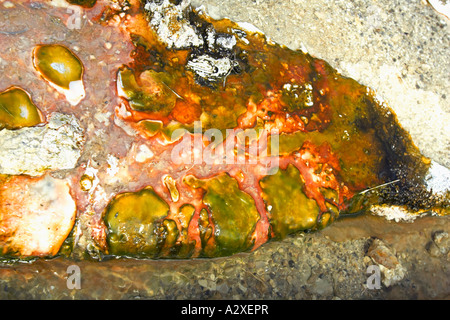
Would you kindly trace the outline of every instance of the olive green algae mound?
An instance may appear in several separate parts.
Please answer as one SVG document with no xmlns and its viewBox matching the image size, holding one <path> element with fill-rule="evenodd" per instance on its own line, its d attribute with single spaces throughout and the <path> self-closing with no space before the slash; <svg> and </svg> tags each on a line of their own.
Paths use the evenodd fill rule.
<svg viewBox="0 0 450 320">
<path fill-rule="evenodd" d="M 164 234 L 160 229 L 164 229 L 162 220 L 168 215 L 169 209 L 168 204 L 157 195 L 151 187 L 147 187 L 136 193 L 126 193 L 120 194 L 113 199 L 107 208 L 104 218 L 108 233 L 107 240 L 109 247 L 109 253 L 113 255 L 139 257 L 156 257 L 160 252 L 164 239 Z"/>
<path fill-rule="evenodd" d="M 263 192 L 262 196 L 266 204 L 267 211 L 269 212 L 271 226 L 276 238 L 282 239 L 288 234 L 301 230 L 311 229 L 316 225 L 319 212 L 319 208 L 314 200 L 309 198 L 303 193 L 302 188 L 304 184 L 301 179 L 299 170 L 294 165 L 289 165 L 286 170 L 279 169 L 274 175 L 270 175 L 265 177 L 259 182 Z"/>
<path fill-rule="evenodd" d="M 193 188 L 201 188 L 206 191 L 203 197 L 203 202 L 210 214 L 210 220 L 206 210 L 202 210 L 199 221 L 199 226 L 203 232 L 204 254 L 209 257 L 225 256 L 250 249 L 253 244 L 251 238 L 256 225 L 260 217 L 255 205 L 254 199 L 248 194 L 240 189 L 236 180 L 227 174 L 221 174 L 213 178 L 207 179 L 197 179 L 192 176 L 186 177 L 185 182 Z M 214 227 L 214 234 L 209 234 Z"/>
<path fill-rule="evenodd" d="M 36 69 L 41 73 L 44 78 L 58 86 L 65 89 L 70 89 L 70 84 L 75 81 L 79 81 L 82 79 L 83 71 L 83 66 L 80 60 L 68 49 L 60 45 L 40 45 L 34 51 L 33 63 Z"/>
</svg>

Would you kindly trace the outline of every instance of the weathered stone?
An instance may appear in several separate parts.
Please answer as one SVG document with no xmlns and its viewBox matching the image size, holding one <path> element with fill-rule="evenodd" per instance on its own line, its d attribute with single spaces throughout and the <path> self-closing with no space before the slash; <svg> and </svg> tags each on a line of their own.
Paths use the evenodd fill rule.
<svg viewBox="0 0 450 320">
<path fill-rule="evenodd" d="M 83 129 L 75 116 L 57 113 L 53 113 L 45 126 L 39 126 L 23 128 L 18 130 L 11 130 L 3 129 L 0 133 L 0 174 L 18 175 L 23 174 L 34 176 L 39 176 L 48 170 L 60 170 L 71 169 L 75 167 L 81 154 L 84 142 Z"/>
<path fill-rule="evenodd" d="M 328 296 L 333 294 L 333 286 L 327 279 L 319 278 L 315 281 L 313 288 L 313 293 L 314 293 L 321 296 Z"/>
<path fill-rule="evenodd" d="M 382 276 L 382 281 L 385 286 L 388 287 L 396 283 L 404 278 L 406 274 L 406 270 L 401 264 L 395 255 L 395 253 L 389 248 L 379 239 L 374 239 L 371 244 L 368 250 L 367 254 L 372 260 L 380 269 Z"/>
</svg>

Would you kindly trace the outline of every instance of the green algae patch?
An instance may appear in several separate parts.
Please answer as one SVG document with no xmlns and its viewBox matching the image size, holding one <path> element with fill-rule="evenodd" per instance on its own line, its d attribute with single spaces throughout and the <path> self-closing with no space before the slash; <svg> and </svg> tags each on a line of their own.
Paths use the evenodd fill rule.
<svg viewBox="0 0 450 320">
<path fill-rule="evenodd" d="M 257 223 L 260 217 L 255 205 L 254 199 L 247 193 L 241 190 L 236 180 L 227 174 L 221 174 L 209 179 L 198 179 L 193 176 L 189 176 L 185 178 L 185 182 L 190 186 L 194 188 L 201 188 L 206 191 L 203 197 L 203 202 L 209 212 L 209 217 L 207 210 L 202 210 L 199 223 L 204 251 L 204 255 L 210 257 L 225 256 L 250 249 L 253 244 L 251 239 Z"/>
<path fill-rule="evenodd" d="M 40 45 L 35 48 L 33 55 L 33 62 L 37 71 L 39 71 L 44 78 L 57 86 L 67 90 L 70 89 L 70 84 L 73 82 L 82 80 L 83 70 L 83 66 L 81 62 L 73 52 L 61 45 Z"/>
<path fill-rule="evenodd" d="M 126 67 L 119 69 L 117 80 L 118 91 L 120 95 L 128 101 L 131 108 L 136 111 L 149 112 L 154 112 L 165 116 L 170 113 L 175 104 L 177 97 L 173 91 L 172 92 L 169 86 L 171 81 L 168 74 L 151 70 L 144 71 L 137 80 L 136 77 L 132 70 Z"/>
<path fill-rule="evenodd" d="M 265 177 L 259 182 L 262 189 L 262 196 L 270 216 L 270 222 L 275 238 L 282 239 L 287 235 L 298 231 L 312 229 L 316 225 L 319 213 L 319 208 L 314 200 L 308 198 L 303 192 L 302 188 L 304 184 L 301 179 L 299 170 L 294 165 L 289 165 L 286 170 L 279 169 L 274 175 L 270 175 Z"/>
<path fill-rule="evenodd" d="M 152 258 L 158 255 L 166 239 L 173 242 L 176 237 L 178 231 L 174 230 L 173 225 L 170 221 L 164 224 L 163 220 L 168 214 L 169 208 L 168 204 L 157 195 L 151 187 L 146 187 L 140 191 L 132 193 L 124 193 L 117 196 L 111 201 L 106 210 L 104 217 L 105 224 L 107 228 L 107 241 L 110 254 L 119 256 L 144 257 Z M 165 235 L 168 229 L 170 236 Z"/>
<path fill-rule="evenodd" d="M 13 87 L 1 93 L 0 94 L 0 129 L 6 128 L 7 129 L 18 129 L 24 127 L 34 126 L 42 122 L 42 114 L 32 101 L 28 93 L 22 89 L 17 87 Z"/>
</svg>

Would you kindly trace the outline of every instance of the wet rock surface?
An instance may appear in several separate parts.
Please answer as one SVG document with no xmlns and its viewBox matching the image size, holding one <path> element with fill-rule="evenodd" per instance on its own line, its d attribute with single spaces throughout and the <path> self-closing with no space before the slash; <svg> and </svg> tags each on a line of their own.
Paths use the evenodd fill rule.
<svg viewBox="0 0 450 320">
<path fill-rule="evenodd" d="M 378 239 L 373 239 L 370 244 L 367 254 L 367 257 L 370 257 L 370 260 L 365 260 L 368 265 L 371 261 L 373 267 L 378 267 L 379 271 L 379 281 L 382 281 L 385 287 L 389 287 L 394 284 L 400 281 L 404 278 L 406 274 L 406 270 L 402 265 L 397 258 L 395 253 L 380 240 Z M 381 287 L 378 283 L 374 288 L 378 289 Z M 373 289 L 369 283 L 369 289 Z"/>
<path fill-rule="evenodd" d="M 295 235 L 280 242 L 269 242 L 253 253 L 243 253 L 227 258 L 175 261 L 171 260 L 156 261 L 127 259 L 100 262 L 74 261 L 59 258 L 47 261 L 41 260 L 26 264 L 22 263 L 3 264 L 0 270 L 0 298 L 5 299 L 190 299 L 196 300 L 237 299 L 299 300 L 304 299 L 441 299 L 450 297 L 449 257 L 445 254 L 432 255 L 427 248 L 430 241 L 436 241 L 436 235 L 450 232 L 449 219 L 441 217 L 423 217 L 412 223 L 397 223 L 373 216 L 360 216 L 340 220 L 321 232 Z M 371 273 L 367 270 L 374 265 L 383 266 L 379 289 L 369 285 Z M 69 267 L 74 265 L 79 267 L 81 278 L 79 289 L 73 287 Z M 398 265 L 402 266 L 402 274 L 399 273 Z"/>
<path fill-rule="evenodd" d="M 68 260 L 61 258 L 23 263 L 8 262 L 0 265 L 0 299 L 293 299 L 441 299 L 450 297 L 449 240 L 450 225 L 448 217 L 421 217 L 410 223 L 387 221 L 383 218 L 369 215 L 342 219 L 320 232 L 308 234 L 297 234 L 282 241 L 268 243 L 253 253 L 243 253 L 228 258 L 178 261 L 121 260 L 97 262 Z M 450 67 L 447 53 L 450 45 L 449 22 L 437 13 L 424 1 L 304 1 L 296 0 L 279 2 L 270 0 L 226 1 L 195 1 L 205 6 L 209 14 L 253 23 L 275 41 L 293 48 L 304 47 L 312 54 L 328 61 L 347 75 L 375 89 L 396 112 L 402 125 L 408 130 L 423 153 L 446 166 L 450 166 L 449 131 L 444 129 L 449 120 L 450 102 L 448 95 L 449 79 L 447 73 Z M 382 280 L 379 289 L 368 289 L 369 267 L 377 264 L 368 252 L 373 243 L 378 243 L 377 248 L 404 269 L 403 277 L 387 285 Z M 68 266 L 79 266 L 81 274 L 81 285 L 79 289 L 69 286 Z"/>
<path fill-rule="evenodd" d="M 15 130 L 4 130 L 0 131 L 0 174 L 13 174 L 17 175 L 24 174 L 35 176 L 42 175 L 46 169 L 57 170 L 71 169 L 75 167 L 77 162 L 81 155 L 84 142 L 83 131 L 76 117 L 66 115 L 58 113 L 54 113 L 50 117 L 47 125 Z"/>
<path fill-rule="evenodd" d="M 401 124 L 411 135 L 414 141 L 424 155 L 430 157 L 446 167 L 450 167 L 450 132 L 445 128 L 450 118 L 450 100 L 448 90 L 450 79 L 447 74 L 450 64 L 447 53 L 450 45 L 449 19 L 435 11 L 425 0 L 411 1 L 406 0 L 384 1 L 357 1 L 339 0 L 335 1 L 317 0 L 313 1 L 293 0 L 287 1 L 265 0 L 232 0 L 228 1 L 216 0 L 193 0 L 193 6 L 204 6 L 207 12 L 214 18 L 228 17 L 234 21 L 243 21 L 253 24 L 275 42 L 285 45 L 292 49 L 305 49 L 312 55 L 325 60 L 342 73 L 375 90 L 378 94 L 395 112 Z"/>
</svg>

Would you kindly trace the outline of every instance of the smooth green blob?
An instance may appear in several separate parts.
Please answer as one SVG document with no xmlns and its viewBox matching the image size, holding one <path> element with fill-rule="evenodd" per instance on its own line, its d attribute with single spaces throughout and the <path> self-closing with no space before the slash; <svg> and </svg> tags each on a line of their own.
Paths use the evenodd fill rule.
<svg viewBox="0 0 450 320">
<path fill-rule="evenodd" d="M 104 218 L 105 224 L 107 228 L 107 240 L 109 247 L 109 253 L 113 255 L 139 257 L 153 257 L 157 256 L 165 240 L 172 241 L 176 236 L 173 226 L 170 222 L 165 223 L 161 220 L 168 215 L 169 208 L 168 204 L 157 195 L 150 186 L 137 192 L 120 194 L 113 199 L 108 206 Z"/>
<path fill-rule="evenodd" d="M 206 192 L 203 198 L 203 202 L 210 211 L 212 223 L 214 224 L 214 234 L 211 234 L 213 230 L 209 224 L 206 210 L 201 211 L 199 224 L 203 245 L 207 244 L 210 237 L 214 237 L 215 243 L 215 247 L 207 245 L 204 249 L 204 254 L 209 257 L 224 256 L 232 254 L 250 249 L 252 245 L 251 236 L 260 217 L 255 205 L 253 198 L 248 194 L 240 190 L 237 181 L 227 174 L 221 174 L 213 178 L 207 179 L 197 179 L 192 176 L 186 177 L 185 182 L 192 187 L 197 188 L 203 188 Z"/>
<path fill-rule="evenodd" d="M 259 182 L 263 192 L 262 196 L 266 204 L 267 209 L 270 214 L 270 222 L 276 238 L 283 238 L 287 235 L 297 231 L 311 229 L 316 225 L 319 212 L 319 208 L 315 201 L 309 198 L 303 193 L 302 188 L 304 184 L 300 177 L 300 172 L 295 166 L 289 165 L 286 170 L 279 170 L 273 175 L 266 176 Z"/>
<path fill-rule="evenodd" d="M 6 128 L 7 129 L 17 129 L 36 125 L 42 122 L 41 114 L 37 107 L 33 103 L 28 93 L 21 89 L 15 87 L 0 93 L 0 129 Z"/>
<path fill-rule="evenodd" d="M 97 0 L 66 0 L 67 2 L 71 4 L 78 5 L 85 8 L 91 8 L 96 4 Z"/>
<path fill-rule="evenodd" d="M 324 228 L 334 221 L 340 215 L 340 211 L 336 205 L 339 203 L 339 195 L 337 191 L 332 189 L 326 188 L 319 188 L 326 201 L 325 203 L 328 210 L 320 215 L 318 223 L 318 229 Z"/>
<path fill-rule="evenodd" d="M 145 80 L 142 85 L 138 84 L 135 76 L 132 70 L 126 67 L 124 67 L 119 70 L 117 77 L 117 84 L 119 92 L 124 98 L 128 100 L 130 106 L 133 110 L 145 112 L 156 112 L 166 116 L 170 114 L 175 104 L 177 98 L 174 92 L 171 91 L 169 87 L 170 81 L 168 74 L 164 73 L 159 73 L 151 70 L 147 70 Z"/>
<path fill-rule="evenodd" d="M 332 201 L 335 203 L 339 203 L 339 196 L 337 191 L 333 189 L 327 188 L 320 188 L 320 190 L 325 199 Z"/>
<path fill-rule="evenodd" d="M 143 130 L 144 129 L 147 135 L 151 137 L 157 134 L 162 129 L 163 125 L 164 124 L 160 121 L 154 120 L 143 120 L 139 122 L 139 124 Z"/>
<path fill-rule="evenodd" d="M 44 78 L 58 86 L 65 89 L 70 89 L 70 83 L 76 81 L 82 80 L 83 66 L 81 62 L 70 50 L 63 46 L 59 45 L 40 45 L 35 48 L 33 62 L 36 69 L 41 73 Z"/>
</svg>

